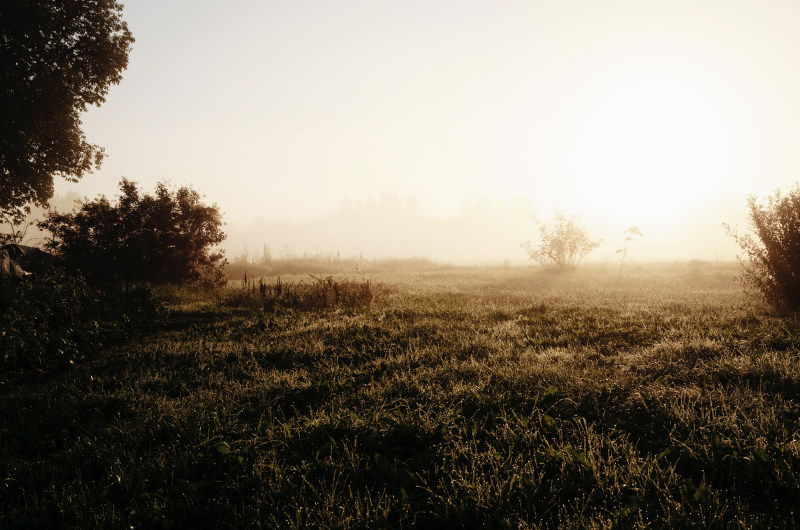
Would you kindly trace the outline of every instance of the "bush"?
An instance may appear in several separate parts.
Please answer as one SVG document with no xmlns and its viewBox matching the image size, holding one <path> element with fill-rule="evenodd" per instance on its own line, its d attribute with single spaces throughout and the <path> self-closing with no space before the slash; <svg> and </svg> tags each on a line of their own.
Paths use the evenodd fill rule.
<svg viewBox="0 0 800 530">
<path fill-rule="evenodd" d="M 23 370 L 49 371 L 79 360 L 93 348 L 127 339 L 139 328 L 150 328 L 157 318 L 158 306 L 149 289 L 141 287 L 127 290 L 99 290 L 90 286 L 81 275 L 70 275 L 56 268 L 37 275 L 26 277 L 0 276 L 0 372 Z"/>
<path fill-rule="evenodd" d="M 800 309 L 800 185 L 796 184 L 788 195 L 784 195 L 778 190 L 764 201 L 759 202 L 755 196 L 748 197 L 748 216 L 753 234 L 737 235 L 727 226 L 729 233 L 744 251 L 745 259 L 739 258 L 744 267 L 742 278 L 746 284 L 760 292 L 766 301 L 777 308 L 795 311 Z"/>
<path fill-rule="evenodd" d="M 592 239 L 587 231 L 582 225 L 578 216 L 567 216 L 561 212 L 557 212 L 552 223 L 540 226 L 541 242 L 535 247 L 529 240 L 521 245 L 526 251 L 531 259 L 544 265 L 551 264 L 560 270 L 570 270 L 575 268 L 586 255 L 599 246 L 600 240 Z"/>
<path fill-rule="evenodd" d="M 221 217 L 216 205 L 208 206 L 202 203 L 197 192 L 184 186 L 171 194 L 164 183 L 157 184 L 155 195 L 140 195 L 134 183 L 124 179 L 120 183 L 121 196 L 115 206 L 104 197 L 83 203 L 77 212 L 64 214 L 52 213 L 39 225 L 53 234 L 53 240 L 47 245 L 63 258 L 68 267 L 83 271 L 90 279 L 105 282 L 134 282 L 173 283 L 190 281 L 222 285 L 226 280 L 220 269 L 227 263 L 222 252 L 211 252 L 211 248 L 224 240 L 226 236 L 221 230 Z"/>
</svg>

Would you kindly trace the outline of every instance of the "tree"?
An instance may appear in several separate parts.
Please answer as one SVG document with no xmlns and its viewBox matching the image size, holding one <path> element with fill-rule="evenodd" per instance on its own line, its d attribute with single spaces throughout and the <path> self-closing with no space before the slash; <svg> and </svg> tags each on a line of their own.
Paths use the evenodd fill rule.
<svg viewBox="0 0 800 530">
<path fill-rule="evenodd" d="M 82 203 L 78 211 L 64 214 L 53 212 L 39 225 L 52 233 L 52 240 L 47 246 L 62 257 L 67 266 L 82 271 L 90 278 L 105 282 L 116 281 L 166 283 L 191 281 L 220 284 L 226 280 L 220 269 L 227 263 L 222 252 L 212 252 L 211 248 L 224 240 L 226 236 L 221 230 L 222 221 L 216 205 L 208 206 L 202 203 L 199 193 L 183 186 L 172 194 L 164 183 L 157 184 L 155 195 L 140 195 L 135 183 L 123 179 L 120 183 L 121 194 L 116 205 L 102 197 Z"/>
<path fill-rule="evenodd" d="M 779 189 L 764 201 L 759 202 L 755 195 L 748 198 L 748 216 L 753 234 L 738 235 L 727 225 L 728 232 L 736 241 L 743 250 L 746 259 L 739 258 L 744 267 L 742 277 L 745 284 L 761 292 L 767 302 L 778 308 L 797 311 L 800 307 L 800 184 L 796 184 L 788 195 L 783 195 Z"/>
<path fill-rule="evenodd" d="M 588 232 L 582 225 L 578 216 L 567 216 L 562 212 L 556 212 L 552 223 L 540 225 L 541 242 L 537 245 L 533 245 L 529 240 L 520 245 L 525 249 L 531 259 L 542 264 L 553 264 L 558 270 L 570 270 L 575 268 L 586 255 L 599 246 L 601 240 L 595 240 L 591 238 Z"/>
<path fill-rule="evenodd" d="M 7 226 L 8 233 L 0 232 L 0 245 L 7 244 L 22 244 L 26 237 L 29 228 L 35 224 L 33 219 L 28 216 L 20 216 L 12 215 L 0 210 L 0 226 Z"/>
<path fill-rule="evenodd" d="M 4 0 L 0 5 L 0 137 L 0 213 L 20 221 L 29 210 L 29 204 L 45 205 L 53 194 L 53 179 L 57 176 L 73 182 L 101 164 L 104 153 L 101 147 L 88 143 L 81 128 L 80 114 L 90 105 L 98 106 L 104 102 L 110 85 L 119 83 L 122 71 L 127 67 L 128 55 L 134 40 L 126 24 L 121 18 L 123 6 L 113 0 Z"/>
</svg>

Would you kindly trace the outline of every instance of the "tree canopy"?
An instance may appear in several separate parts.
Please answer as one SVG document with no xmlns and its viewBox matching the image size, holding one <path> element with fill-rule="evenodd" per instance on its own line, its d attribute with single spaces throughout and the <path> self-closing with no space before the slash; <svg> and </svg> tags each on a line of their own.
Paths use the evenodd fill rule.
<svg viewBox="0 0 800 530">
<path fill-rule="evenodd" d="M 123 5 L 113 0 L 4 0 L 0 5 L 0 130 L 0 211 L 4 216 L 20 218 L 29 203 L 44 205 L 52 197 L 54 176 L 76 181 L 101 163 L 104 153 L 101 147 L 88 142 L 81 128 L 80 114 L 91 105 L 98 106 L 104 102 L 110 85 L 119 83 L 134 39 L 121 17 Z"/>
<path fill-rule="evenodd" d="M 223 253 L 212 251 L 212 247 L 222 242 L 226 236 L 221 230 L 222 223 L 220 213 L 216 205 L 205 205 L 196 191 L 186 187 L 171 192 L 163 182 L 158 184 L 154 195 L 140 194 L 135 183 L 123 179 L 120 183 L 121 196 L 115 205 L 104 197 L 82 203 L 77 211 L 64 214 L 53 212 L 39 225 L 52 233 L 53 237 L 48 247 L 60 255 L 68 267 L 80 270 L 92 279 L 104 282 L 150 282 L 157 283 L 193 281 L 214 284 L 225 283 L 221 268 L 226 262 Z"/>
</svg>

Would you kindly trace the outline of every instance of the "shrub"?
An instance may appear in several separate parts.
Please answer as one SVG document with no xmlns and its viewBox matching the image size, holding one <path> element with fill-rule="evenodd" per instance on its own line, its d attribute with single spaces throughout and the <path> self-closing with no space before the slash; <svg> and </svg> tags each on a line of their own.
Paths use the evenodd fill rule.
<svg viewBox="0 0 800 530">
<path fill-rule="evenodd" d="M 593 239 L 581 223 L 578 216 L 567 216 L 562 212 L 557 212 L 552 223 L 540 225 L 541 242 L 537 245 L 533 245 L 529 240 L 521 244 L 531 259 L 544 265 L 551 264 L 560 270 L 570 270 L 575 268 L 586 255 L 599 246 L 601 241 Z"/>
<path fill-rule="evenodd" d="M 120 184 L 121 195 L 115 206 L 102 196 L 92 201 L 83 202 L 78 211 L 64 214 L 53 212 L 39 225 L 52 233 L 54 239 L 47 245 L 63 258 L 67 266 L 83 271 L 90 279 L 105 282 L 133 282 L 174 283 L 188 281 L 222 285 L 226 280 L 220 269 L 227 263 L 222 252 L 212 252 L 211 248 L 224 240 L 226 236 L 221 230 L 221 217 L 216 205 L 208 206 L 202 203 L 199 193 L 183 186 L 172 194 L 163 182 L 158 184 L 154 195 L 140 195 L 135 183 L 123 179 Z"/>
<path fill-rule="evenodd" d="M 24 370 L 48 371 L 78 360 L 93 348 L 126 339 L 139 328 L 150 328 L 157 318 L 158 306 L 149 289 L 142 287 L 126 290 L 99 290 L 88 284 L 82 276 L 69 274 L 57 269 L 52 269 L 39 274 L 26 277 L 0 276 L 0 372 Z"/>
<path fill-rule="evenodd" d="M 759 201 L 754 195 L 748 198 L 748 215 L 752 234 L 738 235 L 726 224 L 729 233 L 744 251 L 744 258 L 739 257 L 744 267 L 742 277 L 746 285 L 754 288 L 762 294 L 766 301 L 777 308 L 796 311 L 800 308 L 800 185 L 796 185 L 786 196 L 778 190 L 764 201 Z"/>
</svg>

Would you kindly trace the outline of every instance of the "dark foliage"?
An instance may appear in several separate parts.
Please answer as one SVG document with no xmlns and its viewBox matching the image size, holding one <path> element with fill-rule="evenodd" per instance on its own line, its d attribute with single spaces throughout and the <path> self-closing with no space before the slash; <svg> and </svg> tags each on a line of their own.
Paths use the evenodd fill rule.
<svg viewBox="0 0 800 530">
<path fill-rule="evenodd" d="M 57 265 L 58 261 L 55 256 L 36 247 L 14 244 L 8 244 L 0 247 L 0 252 L 11 259 L 24 271 L 28 273 L 40 273 L 51 269 Z"/>
<path fill-rule="evenodd" d="M 68 267 L 83 271 L 90 279 L 102 282 L 146 282 L 161 283 L 198 282 L 210 284 L 220 284 L 226 282 L 220 268 L 226 263 L 222 252 L 212 252 L 211 248 L 224 240 L 226 236 L 221 230 L 222 221 L 217 206 L 203 204 L 198 192 L 183 186 L 172 194 L 164 183 L 157 184 L 155 195 L 140 195 L 135 183 L 123 179 L 120 184 L 121 194 L 116 205 L 102 197 L 82 203 L 78 211 L 64 214 L 52 213 L 39 225 L 52 233 L 53 239 L 47 246 L 62 257 Z"/>
<path fill-rule="evenodd" d="M 46 371 L 61 367 L 80 359 L 93 348 L 124 340 L 139 327 L 153 325 L 158 307 L 149 290 L 143 287 L 126 290 L 99 290 L 90 286 L 81 275 L 70 275 L 55 268 L 35 276 L 21 277 L 0 275 L 0 371 L 32 370 Z"/>
<path fill-rule="evenodd" d="M 28 203 L 45 204 L 53 195 L 53 177 L 58 176 L 75 181 L 98 165 L 104 156 L 102 148 L 87 142 L 81 127 L 80 115 L 89 106 L 102 104 L 111 84 L 119 84 L 134 39 L 121 17 L 122 5 L 112 0 L 85 1 L 81 0 L 4 0 L 0 5 L 0 107 L 3 117 L 0 121 L 0 214 L 21 221 Z"/>
<path fill-rule="evenodd" d="M 743 278 L 745 283 L 762 293 L 766 301 L 777 308 L 795 311 L 800 309 L 800 185 L 796 185 L 787 195 L 783 195 L 779 190 L 762 202 L 751 196 L 748 200 L 749 217 L 752 231 L 756 237 L 751 234 L 740 235 L 730 232 L 743 250 L 745 256 Z"/>
<path fill-rule="evenodd" d="M 800 503 L 798 421 L 800 322 L 767 314 L 761 304 L 751 304 L 733 282 L 736 266 L 694 264 L 687 264 L 631 268 L 625 282 L 605 267 L 587 267 L 570 277 L 516 269 L 454 269 L 434 276 L 427 270 L 380 276 L 390 294 L 374 299 L 369 309 L 266 312 L 256 304 L 233 312 L 215 302 L 218 292 L 168 287 L 174 298 L 158 333 L 136 343 L 105 349 L 90 362 L 55 376 L 0 388 L 0 528 L 621 528 L 798 528 Z"/>
</svg>

